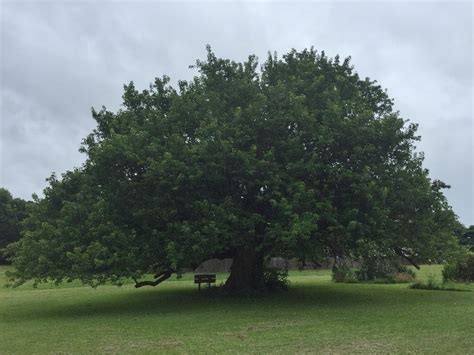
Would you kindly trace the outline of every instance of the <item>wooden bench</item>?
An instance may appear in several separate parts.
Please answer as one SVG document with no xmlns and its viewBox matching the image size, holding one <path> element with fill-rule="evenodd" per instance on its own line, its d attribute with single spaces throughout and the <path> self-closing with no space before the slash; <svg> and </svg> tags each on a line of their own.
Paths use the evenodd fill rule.
<svg viewBox="0 0 474 355">
<path fill-rule="evenodd" d="M 196 274 L 198 275 L 194 275 L 194 283 L 199 285 L 198 286 L 199 290 L 201 289 L 201 283 L 207 283 L 209 288 L 210 288 L 211 283 L 215 283 L 216 281 L 216 275 L 214 274 Z"/>
</svg>

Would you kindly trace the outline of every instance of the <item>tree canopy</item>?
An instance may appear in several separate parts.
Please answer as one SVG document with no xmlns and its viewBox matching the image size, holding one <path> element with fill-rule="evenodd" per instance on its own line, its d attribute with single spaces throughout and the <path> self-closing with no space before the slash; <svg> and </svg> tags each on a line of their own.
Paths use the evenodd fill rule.
<svg viewBox="0 0 474 355">
<path fill-rule="evenodd" d="M 14 282 L 79 279 L 93 287 L 108 281 L 119 283 L 125 278 L 134 278 L 137 286 L 156 285 L 171 275 L 196 266 L 210 258 L 230 257 L 234 260 L 226 287 L 231 290 L 265 287 L 265 260 L 272 256 L 296 257 L 302 260 L 323 258 L 366 257 L 373 254 L 423 258 L 444 258 L 456 242 L 451 230 L 456 219 L 441 190 L 448 186 L 437 180 L 431 180 L 422 165 L 423 155 L 415 152 L 417 125 L 404 120 L 393 108 L 393 101 L 375 81 L 359 78 L 348 59 L 331 58 L 314 50 L 292 51 L 280 58 L 271 54 L 260 68 L 254 55 L 242 63 L 219 58 L 208 48 L 207 60 L 195 62 L 198 73 L 190 82 L 181 81 L 173 88 L 168 77 L 157 78 L 149 89 L 140 91 L 131 83 L 124 88 L 122 109 L 114 113 L 104 108 L 91 111 L 98 127 L 83 141 L 81 149 L 88 157 L 83 166 L 63 174 L 61 179 L 51 176 L 43 198 L 38 199 L 26 223 L 24 237 L 8 249 L 16 270 L 11 275 Z M 139 281 L 148 273 L 156 275 L 154 281 Z"/>
</svg>

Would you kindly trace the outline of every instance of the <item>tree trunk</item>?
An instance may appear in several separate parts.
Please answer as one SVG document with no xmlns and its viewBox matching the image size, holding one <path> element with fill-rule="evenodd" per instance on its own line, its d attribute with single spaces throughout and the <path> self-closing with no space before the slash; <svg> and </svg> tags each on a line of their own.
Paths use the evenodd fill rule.
<svg viewBox="0 0 474 355">
<path fill-rule="evenodd" d="M 237 250 L 234 256 L 230 275 L 226 282 L 225 287 L 228 290 L 234 292 L 234 291 L 257 290 L 264 288 L 263 265 L 263 256 L 261 253 L 257 253 L 253 247 L 244 247 Z"/>
</svg>

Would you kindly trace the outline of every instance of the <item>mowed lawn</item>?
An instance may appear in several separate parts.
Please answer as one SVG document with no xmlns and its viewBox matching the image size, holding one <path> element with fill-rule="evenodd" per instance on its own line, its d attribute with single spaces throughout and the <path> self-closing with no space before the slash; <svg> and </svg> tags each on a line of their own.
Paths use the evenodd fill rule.
<svg viewBox="0 0 474 355">
<path fill-rule="evenodd" d="M 468 353 L 474 354 L 474 292 L 411 290 L 406 284 L 392 285 L 370 284 L 336 284 L 331 282 L 329 271 L 290 272 L 291 285 L 289 291 L 271 295 L 239 298 L 224 296 L 216 292 L 198 292 L 190 274 L 181 279 L 169 281 L 155 288 L 134 289 L 131 284 L 121 287 L 105 286 L 94 289 L 73 284 L 56 287 L 45 285 L 35 289 L 28 285 L 15 289 L 0 288 L 0 353 L 193 353 L 238 352 L 253 353 Z M 418 277 L 425 278 L 431 274 L 439 276 L 440 266 L 425 266 Z M 0 282 L 4 285 L 4 266 L 0 271 Z M 218 275 L 220 283 L 226 275 Z M 463 288 L 474 290 L 472 285 Z"/>
</svg>

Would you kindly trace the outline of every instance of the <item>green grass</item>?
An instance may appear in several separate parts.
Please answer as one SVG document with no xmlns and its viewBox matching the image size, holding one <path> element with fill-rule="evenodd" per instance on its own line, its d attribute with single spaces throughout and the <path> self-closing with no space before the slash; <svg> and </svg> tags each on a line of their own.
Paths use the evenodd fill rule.
<svg viewBox="0 0 474 355">
<path fill-rule="evenodd" d="M 281 353 L 472 353 L 474 349 L 474 292 L 463 292 L 412 290 L 406 285 L 356 284 L 336 284 L 331 282 L 329 271 L 290 272 L 291 285 L 289 291 L 271 295 L 239 298 L 220 295 L 212 292 L 198 292 L 189 274 L 179 281 L 168 281 L 155 288 L 134 289 L 131 284 L 122 287 L 106 286 L 93 289 L 72 283 L 57 287 L 46 285 L 34 290 L 29 284 L 16 289 L 0 288 L 0 354 L 19 353 L 210 353 L 214 352 Z M 424 266 L 418 277 L 425 280 L 430 274 L 440 276 L 440 266 Z M 5 268 L 0 268 L 0 283 L 4 283 Z M 218 282 L 223 281 L 226 275 L 218 274 Z"/>
</svg>

